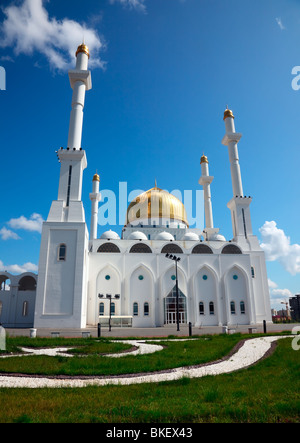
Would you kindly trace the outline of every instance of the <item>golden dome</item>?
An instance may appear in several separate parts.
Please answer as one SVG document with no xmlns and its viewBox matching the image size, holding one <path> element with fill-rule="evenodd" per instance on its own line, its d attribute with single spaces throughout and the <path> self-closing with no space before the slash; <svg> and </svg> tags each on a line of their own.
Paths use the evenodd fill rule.
<svg viewBox="0 0 300 443">
<path fill-rule="evenodd" d="M 99 181 L 100 183 L 100 176 L 97 174 L 95 174 L 93 178 L 93 181 Z"/>
<path fill-rule="evenodd" d="M 224 113 L 224 117 L 223 120 L 224 120 L 229 117 L 234 118 L 233 112 L 227 107 L 227 108 Z"/>
<path fill-rule="evenodd" d="M 158 188 L 155 183 L 155 187 L 141 194 L 132 201 L 128 207 L 126 218 L 126 225 L 142 220 L 155 220 L 164 218 L 171 221 L 175 220 L 179 222 L 184 223 L 189 227 L 185 208 L 182 202 L 174 196 L 166 191 Z"/>
<path fill-rule="evenodd" d="M 85 44 L 81 44 L 78 48 L 76 52 L 76 58 L 79 53 L 85 53 L 88 57 L 89 59 L 90 57 L 89 48 Z"/>
<path fill-rule="evenodd" d="M 205 163 L 209 163 L 207 158 L 203 153 L 203 156 L 201 158 L 200 164 Z"/>
</svg>

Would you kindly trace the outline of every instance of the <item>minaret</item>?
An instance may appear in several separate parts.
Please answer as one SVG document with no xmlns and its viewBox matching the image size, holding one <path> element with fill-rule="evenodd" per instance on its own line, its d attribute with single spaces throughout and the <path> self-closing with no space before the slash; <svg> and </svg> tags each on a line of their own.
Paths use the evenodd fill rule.
<svg viewBox="0 0 300 443">
<path fill-rule="evenodd" d="M 91 74 L 88 70 L 88 61 L 90 56 L 88 47 L 84 44 L 83 44 L 78 47 L 76 54 L 76 69 L 69 71 L 69 77 L 71 86 L 73 90 L 72 104 L 72 108 L 70 120 L 68 143 L 67 147 L 73 150 L 74 149 L 79 150 L 81 147 L 83 120 L 83 112 L 85 100 L 85 92 L 91 89 Z"/>
<path fill-rule="evenodd" d="M 69 77 L 71 88 L 73 89 L 72 104 L 72 108 L 70 118 L 68 144 L 67 149 L 61 148 L 57 153 L 61 166 L 58 195 L 58 199 L 52 203 L 48 221 L 64 221 L 85 222 L 85 217 L 83 207 L 81 200 L 82 192 L 82 181 L 83 171 L 87 166 L 86 154 L 81 145 L 83 122 L 83 111 L 85 99 L 85 92 L 92 88 L 91 74 L 88 70 L 89 51 L 87 46 L 83 44 L 78 47 L 76 54 L 76 70 L 69 70 Z"/>
<path fill-rule="evenodd" d="M 242 136 L 240 133 L 235 133 L 234 117 L 233 112 L 227 108 L 224 113 L 224 117 L 225 127 L 226 133 L 222 141 L 222 145 L 228 146 L 229 157 L 230 161 L 231 172 L 233 195 L 238 197 L 243 196 L 243 191 L 241 175 L 239 162 L 238 149 L 237 145 Z"/>
<path fill-rule="evenodd" d="M 201 167 L 201 171 L 202 175 L 199 181 L 199 185 L 203 186 L 204 194 L 204 199 L 205 221 L 205 227 L 203 231 L 204 235 L 206 241 L 213 240 L 219 232 L 219 228 L 214 228 L 212 208 L 211 193 L 210 185 L 215 177 L 209 175 L 209 163 L 207 157 L 203 154 L 200 161 Z"/>
<path fill-rule="evenodd" d="M 90 240 L 94 240 L 97 239 L 98 214 L 98 203 L 101 199 L 101 195 L 99 191 L 100 182 L 100 178 L 98 174 L 95 174 L 93 178 L 93 191 L 90 195 L 90 199 L 92 203 L 91 220 L 90 236 Z"/>
<path fill-rule="evenodd" d="M 222 144 L 228 147 L 231 172 L 232 185 L 233 193 L 233 197 L 227 205 L 231 212 L 234 240 L 238 242 L 243 242 L 253 235 L 250 212 L 250 205 L 253 198 L 244 196 L 239 161 L 238 148 L 237 144 L 243 135 L 235 132 L 234 116 L 231 110 L 227 108 L 224 113 L 225 130 L 226 130 L 225 136 L 223 137 Z"/>
<path fill-rule="evenodd" d="M 88 70 L 89 49 L 83 44 L 78 47 L 76 54 L 76 69 L 69 71 L 70 84 L 73 91 L 67 150 L 63 148 L 56 152 L 61 165 L 60 170 L 58 197 L 52 204 L 47 220 L 43 223 L 39 265 L 39 277 L 37 287 L 34 327 L 58 328 L 85 328 L 87 312 L 87 291 L 88 235 L 83 204 L 81 200 L 83 171 L 87 165 L 86 154 L 81 145 L 85 91 L 91 89 L 91 74 Z"/>
<path fill-rule="evenodd" d="M 205 221 L 205 227 L 208 228 L 213 228 L 213 218 L 212 209 L 211 194 L 210 185 L 215 177 L 210 176 L 209 173 L 209 163 L 207 158 L 204 154 L 202 155 L 200 165 L 201 163 L 201 169 L 202 175 L 199 181 L 199 184 L 203 186 L 204 194 Z"/>
</svg>

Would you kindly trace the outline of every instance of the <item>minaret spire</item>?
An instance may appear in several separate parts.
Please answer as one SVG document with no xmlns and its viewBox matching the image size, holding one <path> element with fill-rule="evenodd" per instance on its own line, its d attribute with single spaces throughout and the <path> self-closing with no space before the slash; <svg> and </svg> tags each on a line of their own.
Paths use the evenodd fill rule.
<svg viewBox="0 0 300 443">
<path fill-rule="evenodd" d="M 92 86 L 91 81 L 91 74 L 88 70 L 88 62 L 90 55 L 88 47 L 83 43 L 78 48 L 76 54 L 76 69 L 69 71 L 69 77 L 71 86 L 73 90 L 72 105 L 72 109 L 70 119 L 68 143 L 68 148 L 73 149 L 80 150 L 81 146 L 83 121 L 83 112 L 85 101 L 85 95 L 86 91 L 91 89 Z"/>
<path fill-rule="evenodd" d="M 231 110 L 227 108 L 224 113 L 225 130 L 226 130 L 225 136 L 223 137 L 222 144 L 228 147 L 230 163 L 233 193 L 233 197 L 227 205 L 231 212 L 234 239 L 238 242 L 243 242 L 254 236 L 253 235 L 250 211 L 251 197 L 244 197 L 239 160 L 238 149 L 237 145 L 242 136 L 240 133 L 236 133 L 234 121 L 235 118 Z"/>
<path fill-rule="evenodd" d="M 204 199 L 205 221 L 205 227 L 203 232 L 205 237 L 207 241 L 215 239 L 217 234 L 219 233 L 219 228 L 214 228 L 212 206 L 211 195 L 211 191 L 210 186 L 214 178 L 214 177 L 209 175 L 209 163 L 207 157 L 203 154 L 200 161 L 201 167 L 201 171 L 202 175 L 199 181 L 199 185 L 203 186 L 204 194 Z"/>
<path fill-rule="evenodd" d="M 72 103 L 72 107 L 70 119 L 68 143 L 67 149 L 61 148 L 57 154 L 61 164 L 58 195 L 58 199 L 52 203 L 51 209 L 49 214 L 48 221 L 63 221 L 84 222 L 85 218 L 84 211 L 81 199 L 82 193 L 82 183 L 83 171 L 87 166 L 86 154 L 81 145 L 83 118 L 83 112 L 86 90 L 90 90 L 92 86 L 91 79 L 91 74 L 88 68 L 88 61 L 90 56 L 88 47 L 82 43 L 78 48 L 76 54 L 76 68 L 69 71 L 69 77 L 72 90 L 73 88 Z"/>
<path fill-rule="evenodd" d="M 238 151 L 237 145 L 242 136 L 240 133 L 236 133 L 235 129 L 234 120 L 234 116 L 231 110 L 227 108 L 224 113 L 224 117 L 225 127 L 226 133 L 222 141 L 222 145 L 228 146 L 229 157 L 230 161 L 231 173 L 233 193 L 233 196 L 243 196 L 243 189 L 240 169 Z"/>
<path fill-rule="evenodd" d="M 205 219 L 205 227 L 208 228 L 213 228 L 213 216 L 212 209 L 211 194 L 210 185 L 214 179 L 215 178 L 209 175 L 209 163 L 207 158 L 204 154 L 202 155 L 200 165 L 201 163 L 201 169 L 202 175 L 199 181 L 199 184 L 203 186 L 204 194 Z"/>
<path fill-rule="evenodd" d="M 92 203 L 91 227 L 90 230 L 90 240 L 94 240 L 97 239 L 98 214 L 98 203 L 101 199 L 101 195 L 99 191 L 100 182 L 100 178 L 98 174 L 99 173 L 96 173 L 93 178 L 93 191 L 90 195 L 90 199 Z"/>
</svg>

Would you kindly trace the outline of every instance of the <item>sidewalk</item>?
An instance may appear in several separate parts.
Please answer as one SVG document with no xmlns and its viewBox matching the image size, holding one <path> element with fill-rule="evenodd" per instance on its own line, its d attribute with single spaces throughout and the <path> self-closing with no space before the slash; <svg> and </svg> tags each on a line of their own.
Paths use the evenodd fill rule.
<svg viewBox="0 0 300 443">
<path fill-rule="evenodd" d="M 101 337 L 107 337 L 167 337 L 171 335 L 176 336 L 189 336 L 189 329 L 188 325 L 180 325 L 180 331 L 177 331 L 176 325 L 168 326 L 153 328 L 112 328 L 111 332 L 109 332 L 108 327 L 101 327 Z M 61 329 L 57 328 L 47 329 L 37 329 L 36 335 L 39 337 L 51 337 L 51 332 L 59 332 L 61 337 L 82 337 L 82 332 L 89 332 L 92 337 L 98 337 L 98 328 L 93 326 L 83 329 Z M 192 335 L 206 335 L 219 334 L 223 333 L 223 328 L 215 326 L 208 327 L 192 327 Z M 267 324 L 267 333 L 278 333 L 284 331 L 291 331 L 294 327 L 298 327 L 300 331 L 300 323 L 294 324 Z M 263 333 L 263 324 L 257 325 L 241 325 L 228 327 L 236 330 L 237 333 L 249 333 L 248 328 L 258 328 L 253 332 Z M 6 334 L 10 336 L 30 336 L 30 329 L 10 329 L 6 329 Z"/>
</svg>

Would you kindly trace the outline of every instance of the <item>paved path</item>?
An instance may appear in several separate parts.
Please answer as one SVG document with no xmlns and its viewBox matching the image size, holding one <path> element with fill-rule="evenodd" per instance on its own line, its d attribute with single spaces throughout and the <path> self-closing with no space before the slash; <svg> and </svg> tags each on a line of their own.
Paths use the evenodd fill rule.
<svg viewBox="0 0 300 443">
<path fill-rule="evenodd" d="M 90 386 L 121 385 L 127 385 L 145 383 L 157 383 L 157 382 L 178 380 L 183 377 L 194 378 L 198 378 L 209 375 L 215 375 L 233 372 L 247 367 L 254 364 L 266 355 L 270 351 L 272 344 L 279 339 L 289 337 L 279 336 L 267 336 L 246 340 L 240 349 L 226 360 L 196 367 L 178 368 L 167 371 L 162 371 L 158 373 L 137 374 L 133 374 L 129 376 L 107 377 L 91 377 L 83 378 L 77 377 L 61 378 L 17 376 L 0 376 L 0 388 L 63 388 L 76 387 L 78 388 Z"/>
<path fill-rule="evenodd" d="M 189 330 L 188 325 L 184 324 L 180 326 L 180 331 L 177 332 L 176 325 L 166 325 L 162 327 L 150 328 L 121 328 L 113 327 L 110 333 L 107 327 L 101 327 L 101 336 L 113 338 L 114 337 L 167 337 L 170 335 L 181 337 L 180 336 L 189 336 Z M 83 329 L 55 329 L 37 328 L 37 336 L 42 337 L 51 337 L 51 332 L 60 332 L 60 337 L 69 337 L 67 338 L 81 337 L 83 332 L 90 332 L 92 337 L 97 337 L 98 332 L 97 327 L 92 326 Z M 220 334 L 224 332 L 222 326 L 205 326 L 200 328 L 194 326 L 192 329 L 192 335 Z M 292 324 L 277 324 L 267 323 L 267 333 L 278 333 L 284 331 L 290 331 L 295 327 L 300 325 L 300 323 Z M 233 325 L 229 328 L 235 328 L 237 333 L 248 333 L 248 328 L 256 328 L 258 333 L 264 333 L 262 323 L 257 325 Z M 7 334 L 11 336 L 30 336 L 30 328 L 25 329 L 6 329 Z"/>
</svg>

